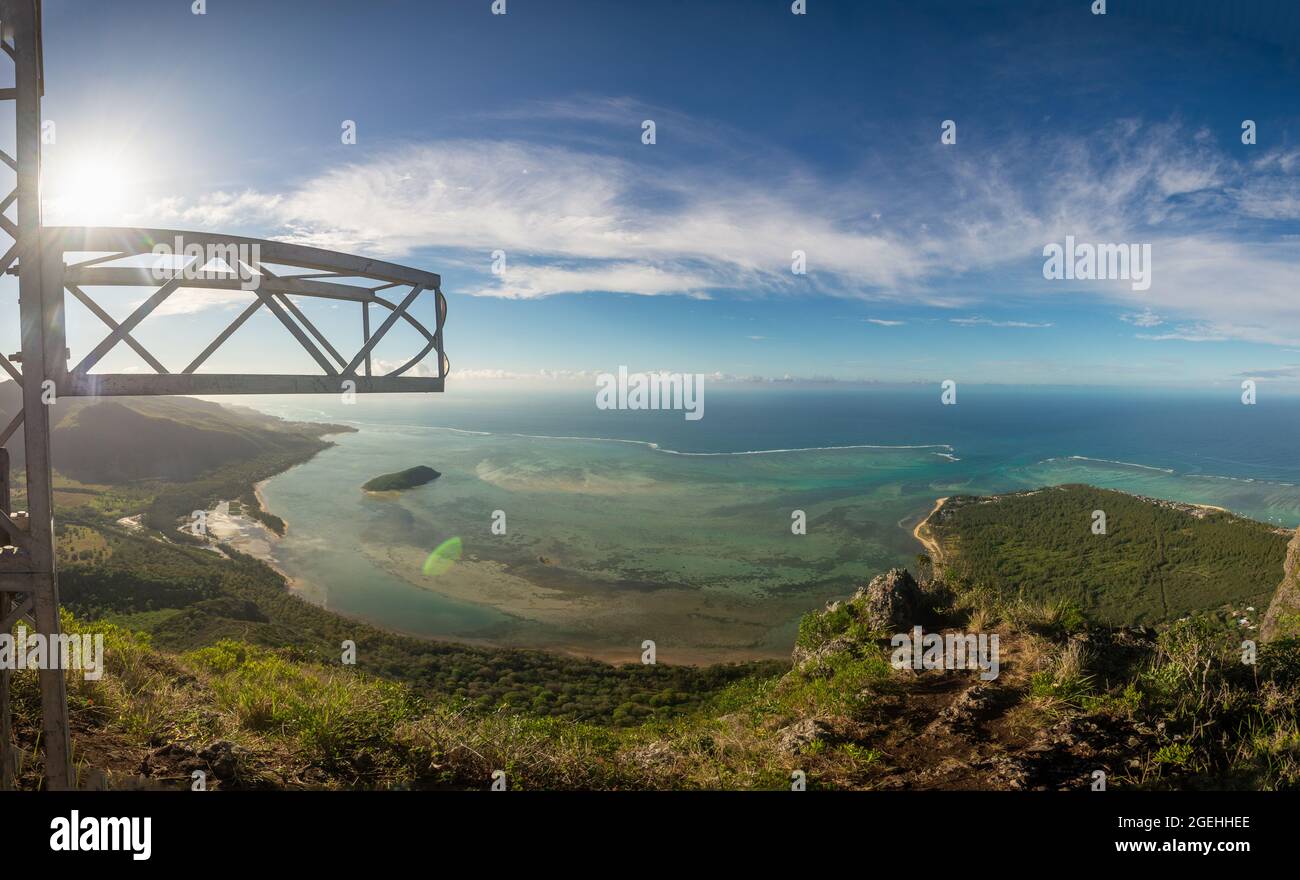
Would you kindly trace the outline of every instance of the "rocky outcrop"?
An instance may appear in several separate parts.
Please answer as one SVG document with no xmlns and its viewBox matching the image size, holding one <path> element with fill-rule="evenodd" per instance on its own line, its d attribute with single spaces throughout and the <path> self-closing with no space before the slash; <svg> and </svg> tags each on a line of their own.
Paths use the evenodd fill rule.
<svg viewBox="0 0 1300 880">
<path fill-rule="evenodd" d="M 816 743 L 833 741 L 834 737 L 833 729 L 827 722 L 816 718 L 805 718 L 778 731 L 776 738 L 776 750 L 783 754 L 790 755 L 799 754 Z"/>
<path fill-rule="evenodd" d="M 1284 576 L 1269 606 L 1261 626 L 1261 639 L 1265 641 L 1284 636 L 1300 636 L 1300 528 L 1290 543 L 1284 565 Z"/>
<path fill-rule="evenodd" d="M 928 733 L 943 735 L 976 736 L 981 734 L 981 726 L 991 718 L 1001 714 L 1018 702 L 1020 696 L 1012 690 L 995 685 L 981 683 L 968 688 L 942 710 L 926 729 Z"/>
<path fill-rule="evenodd" d="M 864 644 L 864 633 L 884 634 L 905 631 L 920 622 L 919 615 L 925 604 L 923 591 L 914 578 L 906 569 L 897 568 L 876 577 L 868 584 L 862 587 L 848 600 L 829 603 L 815 619 L 818 625 L 810 628 L 812 633 L 807 639 L 802 636 L 796 643 L 792 657 L 795 668 L 800 669 L 834 655 L 858 649 Z"/>
<path fill-rule="evenodd" d="M 851 601 L 861 607 L 864 622 L 872 629 L 899 631 L 909 629 L 916 621 L 922 605 L 921 591 L 915 579 L 906 569 L 897 568 L 876 577 L 866 586 L 859 589 Z"/>
<path fill-rule="evenodd" d="M 184 777 L 187 782 L 192 772 L 201 771 L 229 786 L 236 785 L 241 782 L 243 766 L 250 754 L 244 749 L 226 740 L 219 740 L 198 751 L 179 743 L 165 744 L 146 755 L 138 771 L 146 777 Z"/>
</svg>

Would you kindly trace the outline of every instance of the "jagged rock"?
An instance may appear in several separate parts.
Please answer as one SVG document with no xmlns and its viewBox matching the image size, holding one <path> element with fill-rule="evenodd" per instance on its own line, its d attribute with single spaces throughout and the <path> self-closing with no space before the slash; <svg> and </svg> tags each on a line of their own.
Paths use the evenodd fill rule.
<svg viewBox="0 0 1300 880">
<path fill-rule="evenodd" d="M 976 732 L 980 724 L 1015 702 L 1015 693 L 999 687 L 981 684 L 973 686 L 965 691 L 939 713 L 938 717 L 927 726 L 927 732 L 936 734 L 951 733 L 961 735 L 968 735 Z"/>
<path fill-rule="evenodd" d="M 137 771 L 143 776 L 172 776 L 182 773 L 188 774 L 197 770 L 208 771 L 208 762 L 195 753 L 194 749 L 176 742 L 166 742 L 145 755 Z"/>
<path fill-rule="evenodd" d="M 873 579 L 867 586 L 860 588 L 851 600 L 861 608 L 865 624 L 874 629 L 898 631 L 910 628 L 916 620 L 921 606 L 921 592 L 915 580 L 907 570 L 899 568 L 891 570 Z"/>
<path fill-rule="evenodd" d="M 1124 766 L 1139 767 L 1143 760 L 1133 753 L 1153 750 L 1158 741 L 1147 727 L 1145 738 L 1139 726 L 1121 718 L 1092 717 L 1064 719 L 1050 727 L 1038 730 L 1033 740 L 1023 751 L 1020 759 L 1025 784 L 1036 790 L 1084 790 L 1092 785 L 1092 772 Z"/>
<path fill-rule="evenodd" d="M 833 735 L 831 727 L 821 719 L 809 718 L 790 725 L 777 732 L 776 749 L 785 754 L 798 754 L 814 742 L 829 740 Z"/>
<path fill-rule="evenodd" d="M 863 629 L 884 632 L 896 632 L 909 629 L 916 623 L 924 600 L 923 591 L 908 570 L 894 569 L 876 577 L 868 584 L 858 589 L 850 600 L 830 602 L 820 614 L 824 616 L 847 610 L 855 621 L 855 630 L 860 633 Z M 861 638 L 841 632 L 813 646 L 796 644 L 791 656 L 795 667 L 803 671 L 816 662 L 831 656 L 858 648 L 861 644 Z"/>
<path fill-rule="evenodd" d="M 142 760 L 137 772 L 144 776 L 151 776 L 158 772 L 165 773 L 169 766 L 183 767 L 186 762 L 193 762 L 197 764 L 196 769 L 202 769 L 205 765 L 197 759 L 194 752 L 190 749 L 178 743 L 164 743 L 146 754 Z"/>
<path fill-rule="evenodd" d="M 1300 528 L 1289 544 L 1287 555 L 1284 562 L 1283 578 L 1270 603 L 1261 625 L 1260 636 L 1262 641 L 1270 641 L 1281 636 L 1292 635 L 1296 625 L 1296 620 L 1300 618 Z"/>
<path fill-rule="evenodd" d="M 977 765 L 988 769 L 993 778 L 1000 780 L 1007 790 L 1024 790 L 1029 774 L 1023 760 L 1004 754 L 998 754 Z"/>
<path fill-rule="evenodd" d="M 213 743 L 198 753 L 198 757 L 205 761 L 216 777 L 224 779 L 233 779 L 238 776 L 240 759 L 244 754 L 244 750 L 228 741 L 221 740 Z"/>
</svg>

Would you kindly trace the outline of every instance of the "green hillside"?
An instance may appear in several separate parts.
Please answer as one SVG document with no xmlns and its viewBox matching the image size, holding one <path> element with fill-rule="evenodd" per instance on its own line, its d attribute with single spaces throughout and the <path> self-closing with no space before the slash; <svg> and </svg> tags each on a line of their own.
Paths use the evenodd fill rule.
<svg viewBox="0 0 1300 880">
<path fill-rule="evenodd" d="M 124 515 L 132 500 L 147 499 L 142 509 L 148 526 L 168 532 L 177 521 L 220 500 L 239 499 L 248 511 L 280 533 L 284 522 L 261 509 L 252 487 L 258 482 L 306 460 L 331 445 L 323 436 L 355 430 L 345 426 L 284 421 L 245 407 L 231 407 L 187 397 L 124 398 L 103 399 L 62 398 L 52 409 L 52 449 L 57 481 L 65 496 L 55 499 L 60 509 L 70 502 L 98 507 L 103 512 Z M 0 383 L 0 422 L 20 408 L 19 388 L 12 382 Z M 15 472 L 23 467 L 21 430 L 9 444 Z"/>
<path fill-rule="evenodd" d="M 82 618 L 104 620 L 148 634 L 154 645 L 179 653 L 231 639 L 254 646 L 284 650 L 299 661 L 337 662 L 345 639 L 355 643 L 364 668 L 373 675 L 410 685 L 418 692 L 462 699 L 481 709 L 524 708 L 537 715 L 615 724 L 633 723 L 650 717 L 669 718 L 697 705 L 709 694 L 745 676 L 781 668 L 778 662 L 732 664 L 705 668 L 631 665 L 621 667 L 539 651 L 503 650 L 428 641 L 392 634 L 324 610 L 289 593 L 281 576 L 261 562 L 228 549 L 229 560 L 202 548 L 161 542 L 148 535 L 132 534 L 102 521 L 66 518 L 60 527 L 61 599 L 66 607 Z M 92 545 L 86 533 L 99 537 Z"/>
<path fill-rule="evenodd" d="M 232 463 L 270 457 L 310 455 L 326 446 L 320 439 L 325 434 L 353 431 L 343 426 L 288 422 L 242 407 L 230 407 L 194 398 L 181 397 L 127 398 L 63 398 L 50 410 L 53 426 L 52 445 L 57 472 L 82 483 L 119 484 L 146 481 L 188 482 Z M 0 383 L 0 419 L 8 420 L 21 406 L 18 387 L 12 382 Z M 17 469 L 23 465 L 21 430 L 9 445 Z"/>
<path fill-rule="evenodd" d="M 501 771 L 510 789 L 787 789 L 798 779 L 810 789 L 900 790 L 929 789 L 1087 790 L 1099 769 L 1112 789 L 1293 789 L 1300 785 L 1300 642 L 1261 644 L 1257 663 L 1242 664 L 1239 639 L 1191 620 L 1160 630 L 1098 628 L 1057 604 L 1004 599 L 941 578 L 918 584 L 905 572 L 889 572 L 844 601 L 804 618 L 790 666 L 707 668 L 612 667 L 532 653 L 425 644 L 431 687 L 411 687 L 384 674 L 404 652 L 399 640 L 285 600 L 260 604 L 257 563 L 235 559 L 231 573 L 202 564 L 205 551 L 171 547 L 148 569 L 127 544 L 109 538 L 112 554 L 142 579 L 136 592 L 116 590 L 122 603 L 184 601 L 162 586 L 179 580 L 202 599 L 164 619 L 142 611 L 127 623 L 153 626 L 154 637 L 122 625 L 65 618 L 65 630 L 105 634 L 107 673 L 97 682 L 68 677 L 76 770 L 83 786 L 186 788 L 193 770 L 206 771 L 210 788 L 315 788 L 486 789 Z M 973 671 L 893 669 L 888 637 L 904 621 L 880 618 L 883 596 L 904 597 L 927 632 L 989 632 L 1001 637 L 1000 674 L 986 682 Z M 39 696 L 34 672 L 14 674 L 14 708 L 21 788 L 39 786 Z M 638 715 L 556 713 L 544 694 L 619 699 L 643 711 Z M 342 665 L 333 641 L 356 638 L 357 665 Z M 94 592 L 102 582 L 92 568 L 81 586 Z"/>
<path fill-rule="evenodd" d="M 1280 581 L 1290 533 L 1221 511 L 1159 501 L 1082 485 L 1068 485 L 1000 496 L 950 498 L 927 522 L 928 531 L 941 545 L 943 559 L 949 570 L 977 583 L 1037 601 L 1070 600 L 1091 617 L 1114 624 L 1169 622 L 1195 612 L 1227 606 L 1265 608 Z M 1106 534 L 1093 533 L 1094 510 L 1105 512 Z"/>
</svg>

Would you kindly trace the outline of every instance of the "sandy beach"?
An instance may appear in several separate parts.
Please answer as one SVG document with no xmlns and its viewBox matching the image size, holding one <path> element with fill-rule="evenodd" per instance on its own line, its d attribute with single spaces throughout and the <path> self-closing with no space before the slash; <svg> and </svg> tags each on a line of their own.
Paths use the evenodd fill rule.
<svg viewBox="0 0 1300 880">
<path fill-rule="evenodd" d="M 279 538 L 271 529 L 252 517 L 230 513 L 230 502 L 223 501 L 207 512 L 207 530 L 211 540 L 262 561 L 284 578 L 289 589 L 296 592 L 303 590 L 303 584 L 284 570 L 277 561 L 274 551 Z M 254 487 L 260 502 L 266 511 L 265 502 L 261 495 L 261 483 Z"/>
<path fill-rule="evenodd" d="M 917 524 L 913 531 L 913 535 L 923 546 L 933 562 L 942 562 L 942 554 L 940 546 L 936 540 L 931 536 L 927 525 L 930 519 L 941 509 L 949 497 L 942 497 L 937 499 L 933 508 L 928 515 Z"/>
<path fill-rule="evenodd" d="M 254 494 L 262 511 L 271 513 L 264 494 L 264 488 L 270 478 L 254 484 L 253 488 Z M 288 527 L 288 521 L 281 517 L 281 519 L 285 524 L 286 532 Z"/>
</svg>

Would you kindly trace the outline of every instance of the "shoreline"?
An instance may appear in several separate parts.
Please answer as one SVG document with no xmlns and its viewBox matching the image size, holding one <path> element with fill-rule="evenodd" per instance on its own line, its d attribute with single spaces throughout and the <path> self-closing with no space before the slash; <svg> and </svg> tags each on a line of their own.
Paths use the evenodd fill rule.
<svg viewBox="0 0 1300 880">
<path fill-rule="evenodd" d="M 942 561 L 942 550 L 937 540 L 929 536 L 927 526 L 930 520 L 935 516 L 948 500 L 950 496 L 937 498 L 933 508 L 915 527 L 912 533 L 914 538 L 923 546 L 930 557 L 932 563 L 938 563 Z M 924 529 L 927 534 L 922 534 Z"/>
<path fill-rule="evenodd" d="M 292 593 L 300 594 L 303 590 L 305 582 L 289 574 L 277 561 L 274 554 L 274 546 L 281 538 L 269 526 L 245 512 L 234 514 L 229 512 L 230 501 L 223 501 L 207 511 L 209 516 L 209 540 L 218 548 L 226 548 L 258 560 L 283 578 L 287 589 Z M 260 483 L 253 488 L 264 511 L 264 499 L 260 496 Z"/>
<path fill-rule="evenodd" d="M 440 631 L 436 634 L 413 632 L 377 620 L 364 613 L 346 614 L 323 603 L 322 582 L 295 579 L 276 561 L 274 540 L 251 553 L 280 576 L 290 592 L 343 618 L 352 618 L 380 629 L 433 644 L 456 643 L 501 650 L 533 650 L 614 664 L 639 662 L 639 653 L 623 646 L 639 642 L 623 631 L 628 621 L 647 616 L 647 598 L 636 592 L 618 596 L 617 603 L 604 596 L 608 608 L 593 606 L 577 616 L 573 612 L 595 600 L 581 584 L 562 582 L 469 559 L 461 561 L 462 577 L 455 583 L 430 584 L 410 576 L 424 554 L 395 547 L 374 548 L 376 567 L 417 589 L 426 590 L 447 599 L 489 608 L 515 620 L 514 624 L 482 637 L 470 626 L 460 633 Z M 706 625 L 679 608 L 681 618 L 695 624 L 681 649 L 660 644 L 660 659 L 665 663 L 694 666 L 788 657 L 789 646 L 762 639 L 734 638 L 756 624 L 753 617 L 734 607 L 726 638 L 720 631 L 696 631 Z M 934 565 L 945 564 L 945 554 L 932 523 L 952 496 L 935 498 L 933 506 L 910 531 Z M 768 453 L 814 451 L 794 449 L 723 453 L 680 453 L 640 441 L 587 438 L 545 437 L 551 440 L 565 439 L 630 443 L 680 455 L 759 455 Z M 267 483 L 297 466 L 292 465 L 255 483 L 251 488 L 261 510 L 275 517 L 266 497 Z M 1149 499 L 1162 503 L 1241 516 L 1218 506 Z M 655 592 L 652 604 L 673 606 L 675 600 L 687 601 L 669 590 Z M 370 498 L 395 498 L 400 490 L 361 490 Z M 814 449 L 917 449 L 913 447 L 847 446 Z M 320 571 L 317 576 L 328 582 L 330 572 Z M 457 433 L 490 434 L 442 428 Z M 296 465 L 315 459 L 314 454 Z M 906 519 L 897 525 L 906 529 Z"/>
<path fill-rule="evenodd" d="M 264 494 L 264 487 L 269 481 L 280 474 L 275 474 L 258 482 L 253 485 L 253 492 L 261 511 L 268 514 L 276 515 L 270 510 Z M 286 534 L 290 523 L 282 517 L 279 518 L 284 522 Z"/>
</svg>

